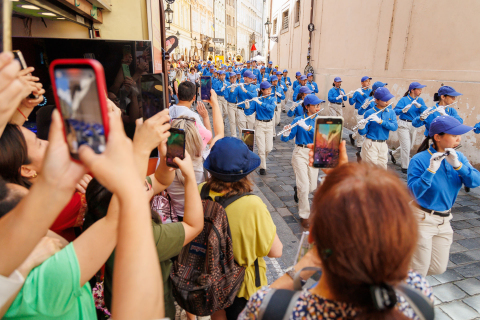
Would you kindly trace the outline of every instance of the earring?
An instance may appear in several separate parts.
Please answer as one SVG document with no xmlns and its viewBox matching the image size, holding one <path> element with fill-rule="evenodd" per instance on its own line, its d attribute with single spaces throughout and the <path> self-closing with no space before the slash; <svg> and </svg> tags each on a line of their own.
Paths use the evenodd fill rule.
<svg viewBox="0 0 480 320">
<path fill-rule="evenodd" d="M 33 176 L 31 177 L 34 178 L 35 178 L 39 175 L 35 172 Z"/>
</svg>

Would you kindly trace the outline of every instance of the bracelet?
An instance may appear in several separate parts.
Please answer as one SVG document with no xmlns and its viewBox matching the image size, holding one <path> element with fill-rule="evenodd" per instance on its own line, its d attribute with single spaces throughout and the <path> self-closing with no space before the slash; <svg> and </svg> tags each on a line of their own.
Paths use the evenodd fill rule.
<svg viewBox="0 0 480 320">
<path fill-rule="evenodd" d="M 18 108 L 17 107 L 17 111 L 25 118 L 25 121 L 28 121 L 28 119 L 22 111 Z"/>
<path fill-rule="evenodd" d="M 43 102 L 42 102 L 36 106 L 40 106 L 41 107 L 46 105 L 47 103 L 47 99 L 44 95 L 43 98 Z"/>
</svg>

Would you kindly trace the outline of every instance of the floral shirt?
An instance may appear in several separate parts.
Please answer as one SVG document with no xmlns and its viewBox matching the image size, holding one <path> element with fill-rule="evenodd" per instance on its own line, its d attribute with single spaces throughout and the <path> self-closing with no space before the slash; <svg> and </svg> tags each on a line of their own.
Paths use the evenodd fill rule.
<svg viewBox="0 0 480 320">
<path fill-rule="evenodd" d="M 297 302 L 292 314 L 289 319 L 292 320 L 297 319 L 314 320 L 318 319 L 331 320 L 336 320 L 348 318 L 355 318 L 359 311 L 352 304 L 335 301 L 323 298 L 305 289 L 304 289 Z M 261 304 L 264 298 L 271 288 L 263 287 L 252 296 L 248 302 L 245 308 L 239 316 L 237 320 L 250 319 L 257 319 Z M 406 280 L 407 284 L 420 291 L 433 301 L 433 292 L 430 286 L 424 277 L 414 271 L 410 271 Z M 411 319 L 417 320 L 419 319 L 403 296 L 397 295 L 398 301 L 396 307 L 399 310 L 406 316 Z"/>
</svg>

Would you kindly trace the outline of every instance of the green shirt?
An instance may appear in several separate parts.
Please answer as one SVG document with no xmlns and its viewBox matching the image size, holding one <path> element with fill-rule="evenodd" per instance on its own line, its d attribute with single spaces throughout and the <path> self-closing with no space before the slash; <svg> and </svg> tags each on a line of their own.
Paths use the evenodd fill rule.
<svg viewBox="0 0 480 320">
<path fill-rule="evenodd" d="M 169 276 L 172 265 L 170 258 L 177 256 L 182 249 L 185 238 L 185 231 L 182 223 L 157 224 L 152 221 L 154 239 L 161 268 L 164 288 L 165 317 L 170 317 L 170 319 L 175 319 L 175 312 L 174 299 L 172 293 L 172 284 Z M 114 251 L 106 262 L 104 280 L 104 292 L 106 307 L 111 311 L 111 298 L 114 262 Z"/>
<path fill-rule="evenodd" d="M 72 242 L 63 249 L 32 270 L 27 277 L 25 283 L 14 301 L 6 313 L 3 319 L 67 319 L 71 320 L 80 319 L 97 319 L 95 307 L 90 285 L 88 282 L 82 287 L 80 287 L 80 278 L 81 272 L 77 257 Z"/>
</svg>

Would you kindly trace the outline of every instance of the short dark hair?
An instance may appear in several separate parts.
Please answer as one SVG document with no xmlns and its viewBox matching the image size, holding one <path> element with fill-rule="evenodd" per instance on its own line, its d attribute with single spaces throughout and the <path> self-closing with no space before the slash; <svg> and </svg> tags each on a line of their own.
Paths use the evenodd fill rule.
<svg viewBox="0 0 480 320">
<path fill-rule="evenodd" d="M 178 87 L 178 99 L 181 101 L 191 101 L 195 97 L 196 91 L 196 85 L 193 83 L 189 81 L 183 81 Z"/>
<path fill-rule="evenodd" d="M 26 142 L 23 134 L 19 126 L 12 124 L 7 124 L 2 135 L 0 137 L 0 156 L 0 175 L 8 182 L 18 184 L 25 187 L 30 188 L 31 184 L 28 179 L 21 175 L 21 169 L 22 165 L 31 164 L 28 155 Z"/>
<path fill-rule="evenodd" d="M 22 199 L 23 197 L 21 193 L 14 190 L 8 187 L 6 182 L 0 176 L 0 218 L 2 217 L 15 208 Z"/>
</svg>

